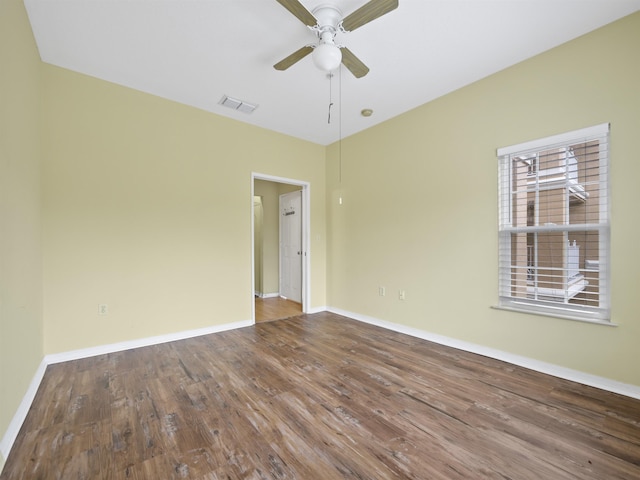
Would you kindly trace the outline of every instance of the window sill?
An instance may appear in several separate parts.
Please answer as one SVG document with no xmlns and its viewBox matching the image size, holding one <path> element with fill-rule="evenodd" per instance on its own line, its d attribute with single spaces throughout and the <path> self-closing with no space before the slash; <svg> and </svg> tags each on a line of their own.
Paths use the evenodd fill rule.
<svg viewBox="0 0 640 480">
<path fill-rule="evenodd" d="M 548 311 L 543 312 L 525 308 L 521 308 L 510 306 L 491 305 L 491 309 L 502 310 L 519 313 L 548 317 L 557 318 L 574 321 L 611 327 L 616 327 L 619 325 L 605 319 L 591 319 L 572 315 L 564 313 L 555 313 Z"/>
</svg>

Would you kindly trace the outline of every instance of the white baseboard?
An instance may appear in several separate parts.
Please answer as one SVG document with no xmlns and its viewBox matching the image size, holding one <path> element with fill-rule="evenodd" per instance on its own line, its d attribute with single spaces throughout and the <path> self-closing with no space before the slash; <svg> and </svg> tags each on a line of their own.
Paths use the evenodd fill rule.
<svg viewBox="0 0 640 480">
<path fill-rule="evenodd" d="M 256 293 L 256 296 L 260 298 L 275 298 L 280 296 L 279 292 L 274 292 L 276 293 Z"/>
<path fill-rule="evenodd" d="M 308 309 L 305 313 L 308 314 L 312 314 L 324 312 L 328 310 L 329 309 L 325 306 L 322 306 L 318 307 L 312 307 Z"/>
<path fill-rule="evenodd" d="M 7 459 L 12 446 L 26 417 L 37 392 L 46 369 L 47 365 L 44 359 L 43 359 L 37 369 L 21 402 L 0 442 L 0 452 L 5 460 Z"/>
<path fill-rule="evenodd" d="M 158 344 L 200 336 L 253 325 L 251 320 L 246 321 L 242 321 L 192 330 L 184 331 L 158 336 L 139 339 L 77 350 L 47 355 L 45 357 L 46 365 L 84 358 L 131 349 Z"/>
<path fill-rule="evenodd" d="M 390 330 L 458 349 L 492 358 L 550 375 L 601 389 L 633 398 L 640 399 L 640 387 L 635 385 L 625 383 L 571 369 L 545 362 L 460 340 L 401 325 L 337 308 L 327 307 L 328 311 L 366 323 L 374 325 Z"/>
<path fill-rule="evenodd" d="M 0 443 L 0 452 L 5 460 L 6 460 L 33 401 L 48 365 L 72 360 L 76 360 L 109 353 L 185 339 L 254 325 L 253 321 L 247 320 L 192 330 L 116 343 L 54 354 L 46 355 L 40 364 L 29 386 Z"/>
</svg>

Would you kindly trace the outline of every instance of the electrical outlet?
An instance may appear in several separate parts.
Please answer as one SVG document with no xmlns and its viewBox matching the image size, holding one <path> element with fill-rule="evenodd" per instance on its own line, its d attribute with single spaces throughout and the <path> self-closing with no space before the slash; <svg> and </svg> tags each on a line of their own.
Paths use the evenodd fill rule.
<svg viewBox="0 0 640 480">
<path fill-rule="evenodd" d="M 386 293 L 385 288 L 384 286 L 380 286 L 379 289 L 379 296 L 384 297 Z"/>
<path fill-rule="evenodd" d="M 101 315 L 107 315 L 108 313 L 108 305 L 106 304 L 99 304 L 98 309 L 98 314 Z"/>
<path fill-rule="evenodd" d="M 406 294 L 405 290 L 399 290 L 399 300 L 405 300 L 406 298 Z"/>
</svg>

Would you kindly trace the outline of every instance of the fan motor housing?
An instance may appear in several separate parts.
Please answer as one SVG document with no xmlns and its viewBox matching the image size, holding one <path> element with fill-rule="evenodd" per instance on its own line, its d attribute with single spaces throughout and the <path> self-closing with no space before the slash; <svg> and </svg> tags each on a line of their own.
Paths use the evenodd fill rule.
<svg viewBox="0 0 640 480">
<path fill-rule="evenodd" d="M 317 21 L 317 27 L 321 32 L 326 29 L 332 29 L 334 33 L 338 30 L 338 26 L 342 19 L 342 12 L 336 7 L 329 5 L 321 5 L 313 10 L 312 13 Z"/>
</svg>

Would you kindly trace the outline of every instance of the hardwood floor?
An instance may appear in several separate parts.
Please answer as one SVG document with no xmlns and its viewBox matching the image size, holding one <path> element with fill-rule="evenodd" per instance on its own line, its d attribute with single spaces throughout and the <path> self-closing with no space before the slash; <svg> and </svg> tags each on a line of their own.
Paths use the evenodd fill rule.
<svg viewBox="0 0 640 480">
<path fill-rule="evenodd" d="M 640 479 L 640 401 L 635 400 L 375 327 L 326 312 L 264 323 L 241 329 L 49 366 L 31 409 L 4 467 L 0 479 L 401 479 Z"/>
<path fill-rule="evenodd" d="M 255 319 L 256 323 L 286 318 L 302 314 L 302 309 L 301 304 L 279 297 L 273 297 L 269 298 L 255 298 Z"/>
</svg>

